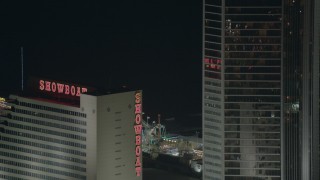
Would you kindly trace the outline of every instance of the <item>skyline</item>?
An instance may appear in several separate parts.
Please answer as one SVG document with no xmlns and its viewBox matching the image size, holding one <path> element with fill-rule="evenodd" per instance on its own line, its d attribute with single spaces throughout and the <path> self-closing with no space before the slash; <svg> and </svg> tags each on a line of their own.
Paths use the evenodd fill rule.
<svg viewBox="0 0 320 180">
<path fill-rule="evenodd" d="M 185 2 L 181 5 L 182 1 L 170 2 L 170 6 L 165 2 L 152 2 L 148 1 L 130 2 L 106 2 L 102 3 L 81 1 L 74 4 L 67 2 L 23 2 L 19 3 L 11 2 L 1 2 L 1 18 L 4 25 L 1 30 L 0 57 L 4 68 L 1 72 L 1 80 L 6 86 L 1 86 L 0 91 L 12 90 L 11 86 L 15 89 L 19 89 L 20 81 L 20 56 L 20 46 L 24 47 L 25 77 L 31 75 L 39 77 L 72 82 L 105 89 L 117 89 L 125 86 L 129 89 L 143 89 L 145 96 L 145 111 L 155 117 L 159 113 L 166 117 L 179 116 L 186 113 L 192 114 L 201 112 L 201 55 L 201 2 Z M 5 78 L 7 74 L 12 74 L 12 71 L 17 72 L 9 78 Z"/>
<path fill-rule="evenodd" d="M 97 158 L 98 176 L 104 178 L 110 175 L 127 179 L 135 174 L 140 180 L 142 167 L 152 167 L 178 171 L 203 179 L 240 180 L 244 179 L 301 180 L 319 180 L 319 90 L 320 16 L 317 12 L 320 8 L 318 0 L 285 1 L 281 0 L 204 0 L 200 2 L 172 2 L 144 1 L 108 2 L 86 1 L 72 3 L 51 0 L 43 2 L 0 2 L 0 17 L 3 27 L 0 31 L 0 47 L 1 77 L 0 96 L 10 98 L 0 98 L 1 120 L 1 141 L 34 147 L 81 156 L 85 159 L 99 153 L 110 166 L 103 168 L 102 158 Z M 20 162 L 26 160 L 15 155 L 8 156 L 4 153 L 13 153 L 9 146 L 3 146 L 1 163 L 58 174 L 79 179 L 93 178 L 95 168 L 90 161 L 84 163 L 90 170 L 80 169 L 83 174 L 74 173 L 68 170 L 56 171 L 30 166 Z M 21 92 L 21 64 L 24 64 L 24 87 L 30 91 Z M 95 151 L 89 143 L 96 144 L 100 150 Z M 123 159 L 121 153 L 131 149 L 123 156 L 131 159 Z M 1 171 L 14 172 L 4 166 Z M 63 160 L 74 160 L 63 156 Z M 16 158 L 7 162 L 6 158 Z M 79 95 L 85 91 L 89 94 Z"/>
</svg>

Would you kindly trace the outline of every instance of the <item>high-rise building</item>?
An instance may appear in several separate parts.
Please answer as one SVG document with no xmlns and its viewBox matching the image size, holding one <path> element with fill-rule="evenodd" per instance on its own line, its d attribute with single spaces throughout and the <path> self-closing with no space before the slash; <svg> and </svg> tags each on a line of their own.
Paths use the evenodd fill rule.
<svg viewBox="0 0 320 180">
<path fill-rule="evenodd" d="M 297 1 L 283 1 L 283 62 L 282 91 L 283 95 L 282 100 L 283 110 L 282 115 L 282 140 L 283 168 L 282 177 L 286 180 L 298 180 L 303 179 L 310 180 L 319 179 L 319 44 L 320 2 L 317 0 L 301 0 Z"/>
<path fill-rule="evenodd" d="M 104 180 L 108 179 L 117 180 L 142 180 L 141 135 L 142 125 L 142 91 L 135 91 L 104 95 L 98 95 L 81 94 L 86 88 L 57 82 L 40 80 L 36 97 L 11 95 L 8 99 L 0 98 L 0 179 L 10 179 L 14 180 L 31 179 L 66 180 L 84 179 L 93 180 Z M 50 94 L 58 98 L 51 99 L 47 98 Z M 61 101 L 62 97 L 71 101 Z M 79 101 L 78 105 L 70 102 Z M 44 92 L 47 96 L 39 95 Z"/>
<path fill-rule="evenodd" d="M 316 12 L 319 7 L 319 2 L 312 0 L 203 0 L 203 127 L 204 157 L 203 180 L 228 180 L 283 180 L 302 179 L 311 180 L 318 179 L 319 161 L 319 106 L 319 18 Z"/>
</svg>

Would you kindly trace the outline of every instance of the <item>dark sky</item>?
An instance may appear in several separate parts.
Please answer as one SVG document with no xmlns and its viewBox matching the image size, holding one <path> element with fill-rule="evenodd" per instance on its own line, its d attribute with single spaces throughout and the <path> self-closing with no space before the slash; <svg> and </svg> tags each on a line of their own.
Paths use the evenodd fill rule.
<svg viewBox="0 0 320 180">
<path fill-rule="evenodd" d="M 20 86 L 20 46 L 24 47 L 25 70 L 27 75 L 42 77 L 79 83 L 86 85 L 111 89 L 116 89 L 124 85 L 132 89 L 144 89 L 144 112 L 154 115 L 160 113 L 167 117 L 201 112 L 201 20 L 202 16 L 201 9 L 201 1 L 165 0 L 167 1 L 152 0 L 98 1 L 90 0 L 86 1 L 52 0 L 31 1 L 23 0 L 17 0 L 0 1 L 0 52 L 1 82 L 0 91 L 11 90 Z"/>
</svg>

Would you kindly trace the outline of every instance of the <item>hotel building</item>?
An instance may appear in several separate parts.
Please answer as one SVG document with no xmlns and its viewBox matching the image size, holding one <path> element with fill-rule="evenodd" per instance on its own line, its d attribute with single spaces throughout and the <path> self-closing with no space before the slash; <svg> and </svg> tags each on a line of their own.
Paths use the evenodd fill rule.
<svg viewBox="0 0 320 180">
<path fill-rule="evenodd" d="M 124 180 L 142 180 L 141 166 L 141 155 L 140 140 L 141 138 L 139 129 L 141 117 L 142 99 L 141 91 L 128 92 L 98 96 L 86 94 L 79 94 L 80 105 L 65 103 L 60 100 L 45 99 L 37 97 L 29 97 L 12 95 L 6 100 L 2 99 L 2 104 L 0 120 L 0 178 L 5 179 L 20 180 L 24 179 L 69 180 L 77 179 L 84 180 Z M 53 84 L 55 82 L 50 82 L 50 92 L 48 87 L 43 88 L 40 80 L 38 91 L 49 93 L 58 93 Z M 76 87 L 70 85 L 70 91 L 63 91 L 64 95 L 76 96 Z"/>
<path fill-rule="evenodd" d="M 319 12 L 319 2 L 314 0 L 289 1 L 285 0 L 203 0 L 203 139 L 204 143 L 203 180 L 292 180 L 299 179 L 310 180 L 319 179 L 319 59 Z"/>
</svg>

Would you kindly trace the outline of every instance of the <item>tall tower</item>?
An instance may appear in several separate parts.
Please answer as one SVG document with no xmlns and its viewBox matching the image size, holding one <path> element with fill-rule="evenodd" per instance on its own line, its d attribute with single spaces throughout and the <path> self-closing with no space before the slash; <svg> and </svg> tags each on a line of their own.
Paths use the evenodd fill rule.
<svg viewBox="0 0 320 180">
<path fill-rule="evenodd" d="M 283 166 L 284 170 L 282 174 L 284 180 L 297 180 L 304 179 L 308 180 L 319 179 L 319 25 L 320 21 L 319 14 L 319 1 L 315 0 L 298 0 L 296 1 L 284 1 L 283 24 L 283 107 L 282 130 L 283 144 L 282 148 L 283 158 Z"/>
<path fill-rule="evenodd" d="M 204 163 L 203 180 L 236 180 L 249 179 L 284 180 L 303 179 L 310 180 L 319 179 L 319 37 L 319 2 L 314 0 L 204 0 L 203 7 L 203 116 Z"/>
</svg>

